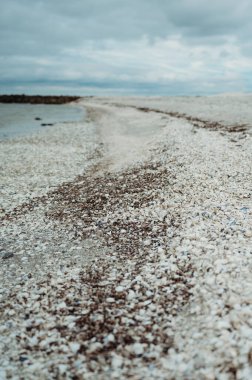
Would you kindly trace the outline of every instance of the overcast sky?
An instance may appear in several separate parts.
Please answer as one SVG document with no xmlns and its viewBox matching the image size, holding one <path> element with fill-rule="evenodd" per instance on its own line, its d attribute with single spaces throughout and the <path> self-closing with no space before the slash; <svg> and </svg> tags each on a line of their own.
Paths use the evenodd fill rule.
<svg viewBox="0 0 252 380">
<path fill-rule="evenodd" d="M 247 92 L 252 90 L 252 0 L 85 0 L 0 0 L 0 92 L 96 94 L 196 95 L 229 92 Z"/>
</svg>

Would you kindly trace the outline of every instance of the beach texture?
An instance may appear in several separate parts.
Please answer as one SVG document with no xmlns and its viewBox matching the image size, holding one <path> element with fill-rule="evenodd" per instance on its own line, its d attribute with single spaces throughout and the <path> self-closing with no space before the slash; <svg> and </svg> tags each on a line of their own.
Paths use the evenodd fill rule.
<svg viewBox="0 0 252 380">
<path fill-rule="evenodd" d="M 252 378 L 252 166 L 252 96 L 215 96 L 217 97 L 167 98 L 85 98 L 76 101 L 86 109 L 87 119 L 85 123 L 76 123 L 71 130 L 66 124 L 48 128 L 36 135 L 1 142 L 2 190 L 0 272 L 1 279 L 0 298 L 0 379 L 187 379 L 228 380 Z"/>
</svg>

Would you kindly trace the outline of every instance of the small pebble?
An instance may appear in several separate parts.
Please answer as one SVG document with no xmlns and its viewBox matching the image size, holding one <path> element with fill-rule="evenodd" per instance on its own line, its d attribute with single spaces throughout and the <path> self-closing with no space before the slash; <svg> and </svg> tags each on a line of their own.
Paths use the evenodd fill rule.
<svg viewBox="0 0 252 380">
<path fill-rule="evenodd" d="M 9 259 L 14 257 L 14 254 L 12 253 L 7 252 L 2 255 L 2 259 L 7 260 L 5 259 Z"/>
</svg>

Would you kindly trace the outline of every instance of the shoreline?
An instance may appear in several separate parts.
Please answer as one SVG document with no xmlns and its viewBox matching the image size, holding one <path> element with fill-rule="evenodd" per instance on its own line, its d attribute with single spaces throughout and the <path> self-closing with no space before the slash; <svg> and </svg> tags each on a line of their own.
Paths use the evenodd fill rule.
<svg viewBox="0 0 252 380">
<path fill-rule="evenodd" d="M 178 379 L 220 377 L 246 379 L 251 377 L 252 329 L 249 322 L 252 316 L 251 247 L 252 227 L 251 180 L 251 136 L 244 131 L 231 133 L 196 127 L 189 121 L 159 112 L 144 112 L 130 106 L 142 107 L 139 100 L 115 100 L 124 107 L 111 104 L 115 99 L 96 98 L 77 101 L 87 110 L 88 122 L 95 126 L 94 137 L 95 145 L 90 144 L 90 166 L 76 177 L 62 183 L 41 197 L 36 198 L 19 210 L 13 210 L 3 222 L 2 232 L 5 243 L 5 253 L 11 255 L 2 260 L 2 274 L 5 286 L 1 291 L 1 331 L 5 354 L 0 360 L 3 370 L 14 378 L 17 373 L 28 379 L 36 378 L 38 371 L 43 378 L 70 376 L 104 379 L 119 378 Z M 155 106 L 164 109 L 164 101 Z"/>
<path fill-rule="evenodd" d="M 79 106 L 77 102 L 70 102 L 72 103 L 58 104 L 41 104 L 19 103 L 0 103 L 0 112 L 1 116 L 0 125 L 0 144 L 2 140 L 17 138 L 15 137 L 30 136 L 41 132 L 41 127 L 52 127 L 56 125 L 68 123 L 70 129 L 72 127 L 72 123 L 81 122 L 81 123 L 85 122 L 85 113 L 82 107 Z"/>
<path fill-rule="evenodd" d="M 96 136 L 95 127 L 94 123 L 88 122 L 84 119 L 80 119 L 80 121 L 73 121 L 69 123 L 54 123 L 53 127 L 49 126 L 39 127 L 26 134 L 14 136 L 0 140 L 1 149 L 0 154 L 0 160 L 3 168 L 0 173 L 1 191 L 1 214 L 8 212 L 20 204 L 28 202 L 34 198 L 46 194 L 50 189 L 58 186 L 64 182 L 72 179 L 83 172 L 92 162 L 91 158 L 98 146 Z M 43 119 L 37 123 L 43 123 Z M 79 108 L 83 108 L 77 104 Z"/>
</svg>

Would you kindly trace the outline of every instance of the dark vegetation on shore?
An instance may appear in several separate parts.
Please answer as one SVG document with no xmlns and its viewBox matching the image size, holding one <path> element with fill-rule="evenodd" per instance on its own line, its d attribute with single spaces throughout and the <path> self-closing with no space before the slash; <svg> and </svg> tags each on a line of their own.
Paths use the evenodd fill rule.
<svg viewBox="0 0 252 380">
<path fill-rule="evenodd" d="M 49 96 L 33 95 L 17 94 L 15 95 L 0 95 L 0 103 L 17 103 L 38 104 L 63 104 L 78 100 L 81 97 L 77 96 Z"/>
</svg>

